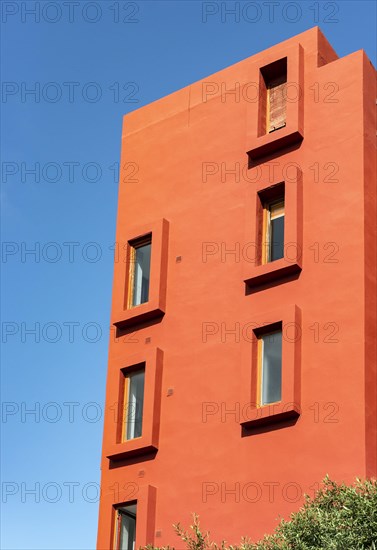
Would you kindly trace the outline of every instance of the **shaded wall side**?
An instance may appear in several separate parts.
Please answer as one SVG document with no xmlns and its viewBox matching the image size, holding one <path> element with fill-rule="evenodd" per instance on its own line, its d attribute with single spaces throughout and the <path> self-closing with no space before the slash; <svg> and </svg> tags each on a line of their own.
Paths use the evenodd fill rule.
<svg viewBox="0 0 377 550">
<path fill-rule="evenodd" d="M 376 141 L 376 72 L 373 66 L 365 54 L 363 54 L 363 105 L 364 143 L 364 240 L 365 264 L 365 403 L 366 459 L 366 476 L 371 477 L 377 475 L 377 190 Z"/>
</svg>

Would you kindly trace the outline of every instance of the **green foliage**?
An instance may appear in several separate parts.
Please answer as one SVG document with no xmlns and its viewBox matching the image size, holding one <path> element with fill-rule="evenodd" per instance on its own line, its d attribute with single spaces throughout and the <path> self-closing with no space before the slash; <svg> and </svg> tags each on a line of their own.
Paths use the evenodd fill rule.
<svg viewBox="0 0 377 550">
<path fill-rule="evenodd" d="M 353 486 L 340 485 L 326 477 L 322 486 L 313 499 L 306 495 L 304 504 L 298 512 L 292 514 L 289 521 L 282 520 L 272 535 L 266 535 L 261 541 L 254 543 L 247 539 L 242 539 L 238 546 L 227 545 L 225 541 L 218 544 L 210 540 L 209 532 L 201 533 L 198 515 L 193 514 L 193 523 L 188 531 L 184 530 L 179 523 L 174 526 L 175 531 L 185 544 L 185 550 L 377 550 L 377 480 L 360 481 L 358 478 Z M 171 547 L 165 547 L 160 549 L 149 546 L 145 550 L 175 550 Z"/>
</svg>

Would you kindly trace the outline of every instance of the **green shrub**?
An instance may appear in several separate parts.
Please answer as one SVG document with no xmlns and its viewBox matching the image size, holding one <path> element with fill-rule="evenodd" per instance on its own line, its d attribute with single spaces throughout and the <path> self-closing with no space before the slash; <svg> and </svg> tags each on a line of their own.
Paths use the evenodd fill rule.
<svg viewBox="0 0 377 550">
<path fill-rule="evenodd" d="M 240 545 L 227 545 L 225 541 L 218 544 L 210 540 L 209 532 L 201 533 L 198 515 L 193 514 L 193 523 L 188 531 L 184 530 L 179 523 L 174 526 L 175 532 L 185 544 L 185 549 L 190 550 L 377 550 L 377 480 L 356 481 L 354 485 L 350 486 L 339 484 L 326 477 L 322 486 L 313 499 L 305 495 L 305 503 L 299 511 L 292 514 L 289 521 L 282 520 L 272 535 L 266 535 L 261 541 L 254 543 L 247 539 L 242 539 Z M 158 549 L 148 545 L 147 550 L 174 550 L 174 546 Z M 179 550 L 183 547 L 179 545 Z"/>
</svg>

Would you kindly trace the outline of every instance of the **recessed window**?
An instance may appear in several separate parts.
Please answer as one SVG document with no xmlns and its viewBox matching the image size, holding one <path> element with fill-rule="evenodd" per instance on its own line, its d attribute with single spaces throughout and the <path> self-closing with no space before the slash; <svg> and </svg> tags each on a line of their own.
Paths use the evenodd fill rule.
<svg viewBox="0 0 377 550">
<path fill-rule="evenodd" d="M 129 281 L 128 304 L 129 309 L 149 301 L 150 272 L 151 254 L 151 234 L 148 237 L 130 242 L 130 264 Z"/>
<path fill-rule="evenodd" d="M 115 526 L 114 549 L 117 550 L 135 550 L 136 532 L 136 514 L 137 504 L 130 504 L 122 506 L 116 508 L 115 513 Z"/>
<path fill-rule="evenodd" d="M 285 211 L 285 205 L 284 198 L 281 198 L 264 204 L 263 221 L 264 228 L 263 232 L 264 236 L 264 244 L 263 248 L 264 256 L 261 262 L 266 263 L 274 261 L 284 257 L 284 233 Z"/>
<path fill-rule="evenodd" d="M 144 395 L 145 367 L 132 371 L 125 375 L 124 384 L 124 401 L 122 425 L 122 441 L 128 441 L 142 436 L 143 413 Z"/>
<path fill-rule="evenodd" d="M 282 389 L 282 331 L 278 330 L 270 333 L 261 335 L 258 340 L 258 397 L 258 401 L 261 405 L 265 405 L 281 401 Z"/>
<path fill-rule="evenodd" d="M 260 118 L 264 128 L 264 133 L 270 133 L 286 126 L 286 118 L 287 104 L 286 100 L 287 86 L 287 58 L 283 58 L 262 68 L 261 70 L 262 78 L 262 93 L 261 109 L 265 112 L 260 113 Z"/>
</svg>

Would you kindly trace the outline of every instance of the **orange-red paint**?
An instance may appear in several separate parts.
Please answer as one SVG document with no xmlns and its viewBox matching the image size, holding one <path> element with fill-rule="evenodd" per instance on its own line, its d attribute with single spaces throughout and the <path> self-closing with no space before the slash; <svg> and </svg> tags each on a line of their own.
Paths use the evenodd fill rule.
<svg viewBox="0 0 377 550">
<path fill-rule="evenodd" d="M 183 546 L 171 529 L 174 522 L 188 524 L 194 511 L 215 539 L 236 543 L 245 535 L 255 540 L 276 527 L 278 515 L 286 517 L 301 506 L 303 492 L 311 494 L 325 474 L 350 483 L 355 477 L 376 476 L 377 406 L 376 350 L 376 155 L 375 71 L 362 50 L 339 59 L 317 27 L 303 33 L 131 113 L 124 117 L 117 230 L 120 255 L 115 264 L 112 319 L 118 333 L 110 341 L 98 538 L 98 550 L 112 548 L 115 505 L 137 500 L 137 546 L 147 544 Z M 272 323 L 283 323 L 283 398 L 276 407 L 257 407 L 257 329 Z M 261 133 L 260 111 L 264 102 L 251 92 L 260 79 L 260 68 L 288 56 L 287 90 L 297 88 L 300 97 L 287 104 L 287 126 L 269 134 Z M 142 438 L 117 443 L 121 370 L 146 361 L 145 397 Z M 259 249 L 261 200 L 271 186 L 285 182 L 286 249 L 284 258 L 263 266 Z M 127 242 L 152 231 L 150 302 L 127 311 Z"/>
</svg>

